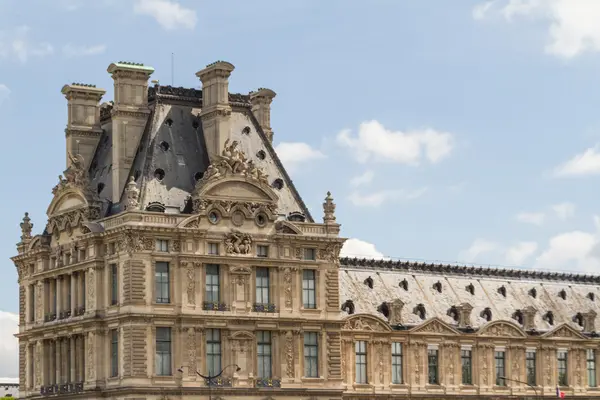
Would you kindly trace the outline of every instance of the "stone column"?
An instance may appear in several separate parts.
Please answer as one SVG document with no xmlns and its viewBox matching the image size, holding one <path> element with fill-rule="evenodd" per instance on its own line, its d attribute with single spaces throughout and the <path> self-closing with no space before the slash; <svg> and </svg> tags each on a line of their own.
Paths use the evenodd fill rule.
<svg viewBox="0 0 600 400">
<path fill-rule="evenodd" d="M 56 338 L 54 341 L 54 345 L 55 357 L 54 361 L 55 369 L 55 383 L 59 385 L 61 384 L 61 353 L 60 338 Z"/>
<path fill-rule="evenodd" d="M 58 275 L 55 281 L 56 287 L 56 309 L 57 319 L 60 318 L 60 314 L 62 311 L 62 302 L 63 292 L 62 287 L 63 289 L 63 284 L 62 275 Z"/>
<path fill-rule="evenodd" d="M 91 382 L 96 380 L 96 367 L 97 361 L 96 355 L 97 353 L 95 345 L 97 340 L 95 332 L 89 332 L 87 336 L 87 340 L 85 352 L 84 354 L 86 366 L 85 372 L 87 372 L 86 376 L 85 381 Z"/>
<path fill-rule="evenodd" d="M 69 372 L 70 376 L 69 381 L 71 382 L 75 382 L 77 381 L 76 370 L 76 348 L 75 344 L 76 342 L 75 340 L 76 336 L 70 336 L 69 338 L 70 354 L 70 370 Z"/>
<path fill-rule="evenodd" d="M 80 362 L 79 366 L 80 372 L 79 378 L 80 376 L 80 382 L 85 382 L 86 378 L 86 361 L 85 357 L 86 353 L 86 345 L 85 334 L 81 334 L 79 342 L 80 342 L 79 355 Z"/>
<path fill-rule="evenodd" d="M 92 312 L 95 310 L 96 300 L 96 272 L 93 268 L 89 268 L 86 273 L 85 286 L 84 296 L 85 300 L 84 301 L 86 308 L 86 312 Z M 171 297 L 173 301 L 174 300 L 172 295 Z"/>
<path fill-rule="evenodd" d="M 78 307 L 86 307 L 85 300 L 86 272 L 82 270 L 78 272 Z"/>
<path fill-rule="evenodd" d="M 71 275 L 70 286 L 71 284 L 71 305 L 70 303 L 71 311 L 71 315 L 74 316 L 78 305 L 77 298 L 77 274 L 78 273 L 75 272 L 71 273 Z"/>
<path fill-rule="evenodd" d="M 349 338 L 342 336 L 341 345 L 341 370 L 342 382 L 344 385 L 348 385 L 349 379 L 350 374 L 348 370 L 351 365 L 349 358 L 351 353 L 349 349 L 349 344 L 352 342 Z"/>
</svg>

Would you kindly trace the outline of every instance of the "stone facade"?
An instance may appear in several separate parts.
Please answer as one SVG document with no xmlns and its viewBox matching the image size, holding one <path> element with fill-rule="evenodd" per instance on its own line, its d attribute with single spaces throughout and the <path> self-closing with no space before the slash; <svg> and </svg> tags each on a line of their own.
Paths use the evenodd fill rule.
<svg viewBox="0 0 600 400">
<path fill-rule="evenodd" d="M 269 107 L 276 93 L 266 88 L 248 95 L 228 94 L 228 80 L 234 65 L 219 61 L 198 72 L 204 91 L 146 85 L 153 68 L 134 63 L 113 63 L 108 70 L 115 82 L 115 102 L 98 104 L 105 91 L 79 83 L 62 88 L 69 102 L 66 169 L 54 189 L 44 233 L 32 236 L 33 225 L 27 213 L 21 224 L 22 235 L 13 260 L 19 272 L 19 369 L 21 397 L 60 397 L 132 399 L 186 398 L 307 400 L 419 398 L 484 398 L 556 396 L 557 386 L 570 397 L 598 397 L 596 362 L 599 340 L 595 330 L 599 279 L 594 277 L 339 258 L 343 240 L 330 192 L 323 202 L 323 223 L 315 223 L 273 149 Z M 75 153 L 77 136 L 86 137 L 85 154 Z"/>
</svg>

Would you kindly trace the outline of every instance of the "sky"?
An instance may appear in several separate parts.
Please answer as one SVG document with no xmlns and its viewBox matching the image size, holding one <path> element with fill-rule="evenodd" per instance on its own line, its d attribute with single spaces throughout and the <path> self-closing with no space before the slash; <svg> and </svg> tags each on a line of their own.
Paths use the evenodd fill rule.
<svg viewBox="0 0 600 400">
<path fill-rule="evenodd" d="M 228 1 L 226 7 L 220 2 L 189 0 L 0 0 L 0 115 L 5 146 L 0 165 L 5 181 L 0 206 L 4 213 L 0 227 L 0 265 L 4 279 L 0 280 L 0 377 L 17 377 L 17 341 L 11 336 L 17 329 L 18 295 L 17 274 L 9 257 L 15 255 L 23 212 L 29 211 L 36 233 L 43 232 L 52 189 L 65 166 L 66 101 L 59 91 L 64 84 L 82 81 L 108 90 L 103 100 L 112 100 L 112 81 L 106 69 L 110 63 L 123 60 L 144 63 L 157 69 L 152 77 L 165 85 L 201 87 L 195 73 L 214 60 L 227 60 L 237 67 L 230 78 L 230 92 L 246 93 L 264 86 L 277 92 L 271 115 L 275 147 L 313 215 L 320 219 L 325 192 L 331 191 L 337 205 L 336 215 L 346 241 L 342 254 L 351 257 L 392 258 L 595 273 L 600 267 L 600 206 L 597 199 L 600 165 L 600 0 L 378 0 Z"/>
</svg>

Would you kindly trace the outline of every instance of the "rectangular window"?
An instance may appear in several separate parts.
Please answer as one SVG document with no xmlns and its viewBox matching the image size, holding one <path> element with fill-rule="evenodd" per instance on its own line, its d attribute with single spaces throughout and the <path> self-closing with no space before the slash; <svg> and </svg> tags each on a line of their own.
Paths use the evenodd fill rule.
<svg viewBox="0 0 600 400">
<path fill-rule="evenodd" d="M 587 363 L 588 385 L 590 387 L 597 387 L 596 370 L 596 364 L 595 349 L 587 349 L 587 354 L 586 359 Z"/>
<path fill-rule="evenodd" d="M 566 387 L 568 385 L 567 372 L 568 374 L 567 365 L 568 358 L 567 351 L 558 351 L 557 353 L 558 381 L 558 385 Z"/>
<path fill-rule="evenodd" d="M 495 357 L 496 379 L 496 386 L 506 386 L 505 375 L 505 351 L 495 351 Z"/>
<path fill-rule="evenodd" d="M 268 246 L 262 245 L 258 245 L 257 248 L 257 257 L 264 257 L 264 258 L 268 257 Z"/>
<path fill-rule="evenodd" d="M 169 262 L 156 262 L 155 269 L 155 281 L 156 299 L 156 303 L 165 304 L 170 303 L 170 285 Z"/>
<path fill-rule="evenodd" d="M 269 268 L 256 268 L 256 303 L 261 304 L 269 304 Z"/>
<path fill-rule="evenodd" d="M 156 327 L 156 376 L 168 376 L 172 375 L 171 360 L 171 328 L 167 327 Z"/>
<path fill-rule="evenodd" d="M 315 270 L 303 270 L 303 281 L 302 285 L 303 305 L 304 309 L 316 309 L 316 287 Z"/>
<path fill-rule="evenodd" d="M 217 243 L 208 243 L 208 254 L 211 255 L 219 255 L 219 244 Z"/>
<path fill-rule="evenodd" d="M 156 241 L 156 251 L 159 252 L 168 252 L 168 240 L 158 239 Z"/>
<path fill-rule="evenodd" d="M 392 345 L 392 374 L 391 378 L 393 384 L 403 384 L 402 365 L 402 344 L 395 341 Z"/>
<path fill-rule="evenodd" d="M 35 301 L 36 295 L 35 297 L 36 285 L 34 284 L 33 283 L 30 287 L 28 303 L 29 303 L 29 322 L 34 322 L 35 320 Z M 70 306 L 70 301 L 69 303 L 69 308 Z"/>
<path fill-rule="evenodd" d="M 110 279 L 111 287 L 111 305 L 116 305 L 118 302 L 118 275 L 117 264 L 112 264 L 110 265 L 111 277 L 111 281 Z"/>
<path fill-rule="evenodd" d="M 271 378 L 272 371 L 271 369 L 272 365 L 271 340 L 271 332 L 267 331 L 257 331 L 257 358 L 258 376 L 260 379 L 264 379 Z"/>
<path fill-rule="evenodd" d="M 209 264 L 206 267 L 206 284 L 205 282 L 206 289 L 205 298 L 205 302 L 212 303 L 218 303 L 220 298 L 220 294 L 219 275 L 219 265 Z"/>
<path fill-rule="evenodd" d="M 207 329 L 206 334 L 206 350 L 207 368 L 207 372 L 209 376 L 213 376 L 217 374 L 221 371 L 221 361 L 222 357 L 221 352 L 221 337 L 219 329 Z"/>
<path fill-rule="evenodd" d="M 118 330 L 114 328 L 111 332 L 111 346 L 110 350 L 111 362 L 111 368 L 110 377 L 117 377 L 119 372 L 118 371 L 119 360 L 118 349 L 119 345 L 118 336 Z"/>
<path fill-rule="evenodd" d="M 304 260 L 312 260 L 312 261 L 316 260 L 316 249 L 312 248 L 305 248 L 304 251 Z"/>
<path fill-rule="evenodd" d="M 355 376 L 356 383 L 360 384 L 364 384 L 368 383 L 367 378 L 367 341 L 356 341 L 355 344 L 355 367 L 356 371 Z"/>
<path fill-rule="evenodd" d="M 428 383 L 434 385 L 439 384 L 438 365 L 438 349 L 428 349 Z"/>
<path fill-rule="evenodd" d="M 318 334 L 315 332 L 304 332 L 304 376 L 311 378 L 318 378 Z"/>
<path fill-rule="evenodd" d="M 526 364 L 527 384 L 533 386 L 537 386 L 536 371 L 536 351 L 526 351 Z"/>
<path fill-rule="evenodd" d="M 471 350 L 463 349 L 461 352 L 461 357 L 462 379 L 462 385 L 472 385 L 472 354 Z"/>
</svg>

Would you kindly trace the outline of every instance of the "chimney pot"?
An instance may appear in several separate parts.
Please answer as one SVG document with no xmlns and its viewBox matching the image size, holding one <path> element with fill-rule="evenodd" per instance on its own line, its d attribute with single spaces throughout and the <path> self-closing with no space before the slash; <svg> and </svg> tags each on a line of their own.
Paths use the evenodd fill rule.
<svg viewBox="0 0 600 400">
<path fill-rule="evenodd" d="M 271 127 L 270 120 L 271 105 L 272 101 L 276 96 L 276 94 L 273 90 L 265 88 L 260 88 L 255 92 L 250 92 L 250 101 L 252 105 L 252 111 L 256 117 L 263 131 L 272 144 L 274 134 Z"/>
</svg>

